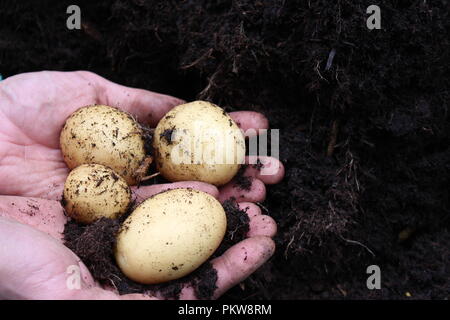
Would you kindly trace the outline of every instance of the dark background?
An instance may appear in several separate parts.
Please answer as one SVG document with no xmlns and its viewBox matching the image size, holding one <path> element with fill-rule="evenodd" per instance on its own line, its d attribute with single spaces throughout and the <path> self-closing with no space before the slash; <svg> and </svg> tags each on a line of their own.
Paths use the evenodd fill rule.
<svg viewBox="0 0 450 320">
<path fill-rule="evenodd" d="M 224 298 L 245 299 L 284 299 L 359 298 L 408 299 L 406 292 L 413 298 L 448 299 L 450 290 L 449 175 L 450 158 L 449 137 L 449 1 L 319 1 L 258 0 L 176 1 L 0 1 L 0 73 L 5 77 L 24 72 L 40 70 L 90 70 L 119 83 L 174 95 L 187 100 L 202 99 L 213 101 L 230 111 L 249 109 L 264 113 L 269 118 L 272 128 L 281 128 L 280 153 L 287 170 L 284 182 L 269 188 L 265 206 L 278 223 L 277 252 L 269 262 L 242 284 L 231 290 Z M 366 286 L 366 267 L 372 264 L 381 266 L 382 290 L 369 291 Z M 69 31 L 66 26 L 68 4 L 79 4 L 82 12 L 82 29 Z M 368 30 L 366 8 L 373 3 L 381 7 L 382 30 Z"/>
</svg>

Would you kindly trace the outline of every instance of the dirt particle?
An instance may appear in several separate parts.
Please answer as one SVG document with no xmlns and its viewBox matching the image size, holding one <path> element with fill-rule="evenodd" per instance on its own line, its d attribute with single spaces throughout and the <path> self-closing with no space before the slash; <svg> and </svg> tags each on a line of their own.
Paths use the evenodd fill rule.
<svg viewBox="0 0 450 320">
<path fill-rule="evenodd" d="M 168 129 L 164 130 L 164 132 L 160 134 L 160 138 L 166 140 L 166 143 L 169 145 L 173 144 L 172 143 L 172 135 L 175 129 L 175 127 L 170 128 L 172 129 Z"/>
<path fill-rule="evenodd" d="M 259 171 L 263 168 L 264 168 L 264 165 L 259 158 L 257 158 L 256 163 L 252 165 L 253 168 Z"/>
</svg>

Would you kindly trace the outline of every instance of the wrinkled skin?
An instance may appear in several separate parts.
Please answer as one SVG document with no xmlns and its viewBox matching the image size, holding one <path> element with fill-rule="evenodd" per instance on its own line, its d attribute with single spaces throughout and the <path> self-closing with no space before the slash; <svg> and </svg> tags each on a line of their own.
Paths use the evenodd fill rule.
<svg viewBox="0 0 450 320">
<path fill-rule="evenodd" d="M 0 82 L 0 244 L 0 298 L 11 299 L 144 299 L 158 298 L 140 294 L 120 295 L 112 289 L 99 287 L 86 267 L 75 254 L 63 245 L 62 234 L 67 219 L 59 202 L 65 180 L 69 171 L 64 162 L 59 146 L 59 135 L 66 118 L 78 108 L 92 104 L 104 104 L 114 106 L 133 114 L 139 122 L 155 126 L 166 112 L 183 101 L 176 98 L 139 89 L 129 88 L 113 83 L 90 72 L 49 72 L 45 71 L 17 75 Z M 262 214 L 260 208 L 252 202 L 265 200 L 265 185 L 279 182 L 284 174 L 284 168 L 278 160 L 264 156 L 262 161 L 265 166 L 279 168 L 268 176 L 249 166 L 244 174 L 253 177 L 250 190 L 241 190 L 231 182 L 218 190 L 215 186 L 199 182 L 186 182 L 138 187 L 133 187 L 134 199 L 139 202 L 154 194 L 171 188 L 190 187 L 209 193 L 222 201 L 234 196 L 242 209 L 246 209 L 250 219 L 248 238 L 232 247 L 221 256 L 211 261 L 218 274 L 217 288 L 214 294 L 215 299 L 251 274 L 273 254 L 275 247 L 271 238 L 276 232 L 276 225 L 272 218 Z M 230 114 L 243 130 L 268 128 L 268 122 L 261 114 L 250 112 L 236 112 Z M 81 288 L 72 290 L 67 286 L 69 266 L 77 266 L 81 272 Z M 181 299 L 195 299 L 193 288 L 187 287 L 182 290 Z"/>
</svg>

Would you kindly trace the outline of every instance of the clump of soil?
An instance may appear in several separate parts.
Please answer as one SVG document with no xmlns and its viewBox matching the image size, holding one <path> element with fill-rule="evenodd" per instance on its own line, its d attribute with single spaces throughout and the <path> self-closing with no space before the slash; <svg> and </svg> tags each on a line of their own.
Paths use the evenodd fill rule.
<svg viewBox="0 0 450 320">
<path fill-rule="evenodd" d="M 177 299 L 185 286 L 191 286 L 194 290 L 197 299 L 208 299 L 212 297 L 216 288 L 217 272 L 209 261 L 205 263 L 192 273 L 180 279 L 157 285 L 146 285 L 137 283 L 127 278 L 120 270 L 116 264 L 114 256 L 114 249 L 116 241 L 116 235 L 127 215 L 125 215 L 117 219 L 102 218 L 89 225 L 80 224 L 72 220 L 66 224 L 64 232 L 65 245 L 77 254 L 90 271 L 95 280 L 105 286 L 115 288 L 120 294 L 135 293 L 146 293 L 169 299 Z M 233 198 L 224 202 L 224 208 L 227 215 L 227 231 L 223 241 L 211 258 L 218 257 L 234 244 L 244 239 L 249 229 L 249 218 L 245 211 L 240 210 Z"/>
<path fill-rule="evenodd" d="M 153 131 L 145 126 L 142 126 L 142 129 L 144 133 L 143 136 L 144 140 L 144 144 L 145 154 L 148 156 L 152 156 L 153 154 L 153 148 L 152 144 L 153 138 Z"/>
<path fill-rule="evenodd" d="M 250 176 L 243 175 L 247 167 L 247 165 L 242 165 L 239 169 L 236 175 L 233 179 L 233 181 L 238 188 L 242 190 L 246 190 L 247 191 L 251 189 L 253 178 Z"/>
<path fill-rule="evenodd" d="M 172 127 L 174 128 L 164 130 L 164 132 L 160 134 L 161 139 L 165 139 L 167 144 L 170 145 L 172 144 L 172 137 L 174 130 L 175 132 L 175 127 Z"/>
<path fill-rule="evenodd" d="M 240 241 L 246 238 L 246 235 L 249 230 L 249 217 L 246 213 L 247 209 L 241 210 L 238 206 L 234 198 L 230 198 L 232 199 L 227 200 L 222 204 L 226 213 L 227 217 L 227 231 L 223 241 L 220 246 L 217 250 L 215 254 L 216 256 L 220 255 L 226 251 L 230 247 Z"/>
<path fill-rule="evenodd" d="M 117 284 L 113 281 L 118 270 L 116 266 L 111 264 L 112 253 L 112 249 L 115 243 L 115 236 L 120 227 L 120 222 L 117 220 L 102 218 L 91 225 L 82 225 L 77 223 L 72 220 L 65 225 L 64 236 L 65 245 L 75 252 L 86 265 L 96 280 L 103 284 L 106 284 L 120 289 L 123 285 Z"/>
</svg>

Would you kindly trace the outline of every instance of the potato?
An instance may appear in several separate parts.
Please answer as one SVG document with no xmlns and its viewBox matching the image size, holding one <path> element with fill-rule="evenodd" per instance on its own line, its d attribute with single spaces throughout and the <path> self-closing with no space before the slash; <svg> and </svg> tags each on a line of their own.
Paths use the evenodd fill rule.
<svg viewBox="0 0 450 320">
<path fill-rule="evenodd" d="M 125 213 L 131 204 L 131 191 L 126 182 L 126 181 L 109 168 L 98 164 L 86 164 L 78 167 L 71 171 L 66 180 L 63 193 L 63 204 L 68 215 L 79 222 L 86 223 L 91 223 L 102 217 L 114 219 Z"/>
<path fill-rule="evenodd" d="M 103 105 L 94 105 L 81 108 L 74 113 L 67 119 L 60 136 L 60 143 L 65 162 L 70 169 L 72 169 L 82 164 L 96 163 L 108 166 L 125 179 L 130 186 L 138 183 L 142 175 L 145 174 L 151 162 L 146 155 L 146 139 L 144 131 L 141 127 L 130 115 L 115 108 Z"/>
<path fill-rule="evenodd" d="M 148 284 L 155 284 L 180 278 L 192 272 L 208 259 L 218 247 L 224 236 L 226 229 L 226 217 L 223 207 L 215 198 L 206 193 L 191 189 L 173 189 L 156 195 L 141 203 L 125 221 L 118 234 L 115 255 L 118 266 L 127 277 L 137 282 Z"/>
<path fill-rule="evenodd" d="M 245 156 L 245 139 L 240 129 L 225 111 L 216 105 L 203 101 L 195 101 L 190 103 L 182 104 L 169 111 L 156 127 L 153 139 L 154 155 L 158 171 L 167 179 L 172 182 L 179 181 L 193 180 L 207 182 L 218 186 L 226 184 L 235 176 L 244 160 Z"/>
</svg>

